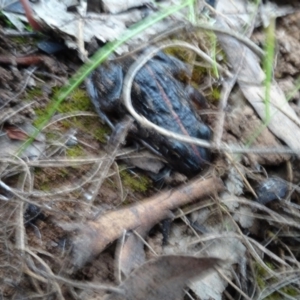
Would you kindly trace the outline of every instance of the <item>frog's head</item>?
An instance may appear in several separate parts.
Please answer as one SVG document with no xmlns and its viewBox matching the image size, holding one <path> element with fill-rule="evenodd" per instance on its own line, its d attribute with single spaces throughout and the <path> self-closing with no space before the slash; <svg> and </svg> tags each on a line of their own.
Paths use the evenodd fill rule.
<svg viewBox="0 0 300 300">
<path fill-rule="evenodd" d="M 194 175 L 200 172 L 208 161 L 210 157 L 210 153 L 208 149 L 204 148 L 198 146 L 180 142 L 181 141 L 170 140 L 169 138 L 168 142 L 170 143 L 164 145 L 162 151 L 165 157 L 174 169 L 188 176 Z M 207 137 L 210 137 L 210 131 L 207 126 L 207 130 L 205 133 Z"/>
</svg>

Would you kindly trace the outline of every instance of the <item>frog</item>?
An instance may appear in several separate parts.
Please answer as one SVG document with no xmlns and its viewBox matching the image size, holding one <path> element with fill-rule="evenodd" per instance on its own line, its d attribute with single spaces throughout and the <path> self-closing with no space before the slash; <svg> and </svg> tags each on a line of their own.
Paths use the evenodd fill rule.
<svg viewBox="0 0 300 300">
<path fill-rule="evenodd" d="M 134 79 L 131 94 L 133 106 L 137 112 L 153 123 L 166 129 L 178 133 L 209 141 L 211 137 L 211 130 L 201 119 L 191 101 L 195 100 L 203 108 L 207 107 L 206 99 L 198 90 L 187 84 L 183 77 L 191 75 L 186 63 L 173 56 L 160 51 L 140 69 Z M 122 59 L 110 60 L 96 68 L 90 75 L 86 84 L 88 93 L 100 118 L 104 120 L 114 129 L 113 124 L 107 116 L 109 114 L 118 118 L 128 113 L 122 102 L 122 93 L 124 77 L 130 66 L 137 57 L 133 55 L 129 55 Z M 137 129 L 134 135 L 147 142 L 157 152 L 163 156 L 171 168 L 187 176 L 193 176 L 203 170 L 210 160 L 210 151 L 205 148 L 166 137 L 136 124 Z"/>
</svg>

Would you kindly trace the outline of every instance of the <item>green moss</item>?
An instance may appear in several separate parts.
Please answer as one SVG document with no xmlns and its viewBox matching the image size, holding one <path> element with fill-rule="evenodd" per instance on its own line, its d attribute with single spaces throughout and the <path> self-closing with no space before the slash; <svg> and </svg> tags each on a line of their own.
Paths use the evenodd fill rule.
<svg viewBox="0 0 300 300">
<path fill-rule="evenodd" d="M 17 44 L 21 45 L 28 44 L 28 39 L 25 37 L 17 36 L 19 37 L 13 37 L 11 38 L 14 43 Z"/>
<path fill-rule="evenodd" d="M 263 299 L 268 300 L 282 300 L 282 295 L 281 295 L 278 293 L 275 292 L 273 293 L 267 297 Z"/>
<path fill-rule="evenodd" d="M 208 69 L 205 67 L 199 65 L 195 65 L 193 69 L 192 77 L 192 81 L 194 82 L 196 87 L 203 83 L 204 78 L 209 75 L 208 73 Z"/>
<path fill-rule="evenodd" d="M 297 297 L 299 297 L 299 293 L 298 292 L 295 288 L 291 286 L 288 286 L 283 288 L 282 287 L 281 291 L 290 296 Z"/>
<path fill-rule="evenodd" d="M 98 141 L 102 143 L 106 143 L 107 141 L 106 137 L 110 132 L 110 128 L 108 126 L 104 125 L 100 126 L 96 129 L 93 132 L 94 136 Z"/>
<path fill-rule="evenodd" d="M 44 183 L 39 186 L 40 190 L 44 191 L 45 192 L 49 192 L 51 188 L 50 187 L 49 182 L 45 183 Z"/>
<path fill-rule="evenodd" d="M 45 133 L 47 141 L 50 140 L 50 141 L 54 141 L 58 139 L 59 137 L 60 136 L 56 133 L 51 131 L 52 132 L 47 132 Z"/>
<path fill-rule="evenodd" d="M 0 21 L 3 22 L 5 27 L 8 28 L 14 29 L 15 27 L 11 21 L 0 11 Z"/>
<path fill-rule="evenodd" d="M 136 177 L 125 170 L 123 170 L 119 172 L 124 186 L 130 188 L 132 191 L 137 192 L 143 192 L 147 191 L 151 184 L 151 180 L 147 177 L 143 175 Z"/>
<path fill-rule="evenodd" d="M 102 142 L 106 142 L 105 135 L 110 132 L 109 128 L 101 124 L 97 117 L 83 116 L 77 116 L 66 119 L 60 121 L 60 123 L 64 129 L 74 128 L 75 127 L 83 131 L 93 135 L 97 140 Z M 93 107 L 91 102 L 85 90 L 78 88 L 66 99 L 61 104 L 58 109 L 58 113 L 69 113 L 81 111 L 93 111 Z M 49 109 L 53 106 L 50 102 L 46 108 L 40 109 L 38 108 L 34 110 L 37 116 L 36 120 L 34 121 L 34 125 L 38 127 L 47 118 Z M 27 92 L 28 96 L 27 98 L 31 100 L 37 96 L 41 96 L 42 92 L 40 89 L 34 89 Z M 53 90 L 54 94 L 58 93 L 55 87 Z"/>
<path fill-rule="evenodd" d="M 221 94 L 220 90 L 214 87 L 213 87 L 212 91 L 210 95 L 210 97 L 211 97 L 213 101 L 219 101 L 221 96 Z"/>
<path fill-rule="evenodd" d="M 71 147 L 66 150 L 66 153 L 67 157 L 73 158 L 74 157 L 79 157 L 84 155 L 84 152 L 82 148 L 80 147 L 82 146 L 77 145 L 72 147 Z"/>
<path fill-rule="evenodd" d="M 260 289 L 263 290 L 268 287 L 269 284 L 272 283 L 272 279 L 270 279 L 267 283 L 265 279 L 269 274 L 260 264 L 256 263 L 255 265 L 256 277 L 256 282 Z M 279 290 L 286 294 L 290 296 L 296 297 L 300 295 L 299 294 L 297 290 L 291 286 L 287 286 Z M 283 295 L 275 291 L 275 292 L 263 299 L 272 300 L 278 300 L 282 299 Z M 265 262 L 268 267 L 272 270 L 275 270 L 275 266 L 271 263 L 269 262 Z M 274 278 L 273 282 L 275 282 Z"/>
<path fill-rule="evenodd" d="M 267 270 L 263 267 L 257 262 L 255 265 L 256 277 L 256 281 L 260 289 L 262 290 L 266 287 L 266 283 L 265 278 L 268 274 Z M 270 267 L 269 265 L 268 267 Z"/>
<path fill-rule="evenodd" d="M 35 183 L 36 185 L 38 181 L 39 182 L 37 188 L 38 189 L 39 189 L 46 192 L 49 191 L 50 191 L 50 181 L 45 175 L 44 177 L 44 172 L 42 168 L 38 168 L 38 167 L 34 170 L 36 181 L 35 179 Z"/>
<path fill-rule="evenodd" d="M 58 109 L 59 112 L 64 113 L 68 113 L 78 111 L 83 111 L 92 110 L 92 105 L 86 91 L 83 89 L 78 88 L 63 102 L 61 104 Z"/>
<path fill-rule="evenodd" d="M 34 108 L 35 115 L 36 113 L 36 118 L 33 123 L 34 126 L 37 127 L 38 127 L 44 122 L 46 114 L 44 109 L 42 109 L 36 108 L 35 110 Z"/>
<path fill-rule="evenodd" d="M 26 95 L 24 100 L 27 101 L 31 101 L 35 99 L 35 98 L 39 98 L 43 96 L 43 92 L 41 88 L 39 87 L 34 87 L 36 88 L 28 89 L 26 91 Z"/>
</svg>

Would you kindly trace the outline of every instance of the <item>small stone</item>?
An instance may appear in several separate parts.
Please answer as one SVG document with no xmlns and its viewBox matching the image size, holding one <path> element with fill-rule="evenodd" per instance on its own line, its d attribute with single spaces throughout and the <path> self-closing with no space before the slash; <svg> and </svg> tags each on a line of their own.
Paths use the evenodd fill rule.
<svg viewBox="0 0 300 300">
<path fill-rule="evenodd" d="M 270 177 L 262 182 L 255 191 L 258 197 L 258 198 L 255 200 L 264 205 L 274 200 L 280 200 L 286 196 L 288 192 L 288 183 L 284 180 L 278 177 Z"/>
</svg>

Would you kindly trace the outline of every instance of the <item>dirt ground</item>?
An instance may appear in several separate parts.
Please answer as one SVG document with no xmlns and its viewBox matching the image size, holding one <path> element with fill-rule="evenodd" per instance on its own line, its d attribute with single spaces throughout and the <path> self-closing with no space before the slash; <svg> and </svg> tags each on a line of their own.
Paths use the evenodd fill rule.
<svg viewBox="0 0 300 300">
<path fill-rule="evenodd" d="M 75 282 L 118 285 L 115 272 L 118 242 L 113 242 L 98 255 L 79 268 L 72 261 L 73 242 L 80 233 L 80 227 L 104 213 L 131 204 L 135 204 L 166 189 L 170 189 L 188 181 L 185 176 L 177 174 L 169 180 L 154 182 L 145 171 L 130 168 L 129 164 L 119 159 L 112 165 L 102 186 L 93 203 L 89 203 L 95 183 L 88 180 L 101 166 L 101 158 L 106 154 L 106 143 L 111 133 L 108 127 L 100 122 L 82 85 L 60 105 L 55 122 L 43 132 L 45 140 L 35 140 L 36 145 L 43 144 L 45 156 L 42 163 L 32 163 L 30 170 L 19 166 L 13 161 L 3 159 L 0 164 L 2 181 L 7 185 L 0 187 L 1 203 L 0 281 L 1 299 L 101 299 L 107 292 L 64 282 L 57 283 L 51 275 L 55 274 Z M 18 143 L 24 141 L 28 135 L 21 124 L 30 123 L 37 126 L 49 106 L 49 101 L 81 64 L 80 60 L 72 52 L 53 55 L 41 54 L 36 47 L 36 42 L 42 37 L 12 37 L 0 32 L 0 116 L 1 130 Z M 276 25 L 276 63 L 274 73 L 275 79 L 286 95 L 294 91 L 299 83 L 300 63 L 300 11 L 278 18 Z M 300 177 L 297 158 L 289 154 L 272 153 L 267 156 L 251 153 L 242 156 L 239 164 L 244 166 L 244 174 L 253 186 L 257 186 L 266 177 L 277 176 L 298 186 Z M 269 251 L 283 258 L 288 253 L 299 262 L 299 229 L 272 227 L 272 221 L 263 220 L 264 212 L 257 210 L 251 213 L 260 217 L 250 226 L 239 229 L 245 234 L 260 243 L 267 245 Z M 246 100 L 235 101 L 244 98 L 236 87 L 230 97 L 226 114 L 222 139 L 227 143 L 246 143 L 262 122 Z M 176 218 L 167 246 L 163 242 L 163 225 L 157 224 L 146 238 L 147 242 L 158 255 L 184 251 L 174 240 L 174 235 L 183 240 L 191 234 L 192 229 L 180 219 Z M 210 165 L 201 175 L 206 178 L 215 175 L 227 181 L 230 176 L 228 158 L 220 154 L 213 154 Z M 281 143 L 268 129 L 264 129 L 252 146 L 277 148 Z M 202 223 L 198 220 L 203 232 L 218 222 L 219 213 L 224 221 L 226 214 L 220 211 L 211 218 L 207 217 Z M 291 105 L 300 118 L 299 102 L 300 96 L 299 89 L 290 97 Z M 265 37 L 261 27 L 254 32 L 252 39 L 257 45 L 262 45 Z M 218 104 L 209 93 L 209 88 L 204 90 L 209 102 L 209 112 L 216 112 Z M 30 55 L 41 63 L 33 66 L 31 61 L 15 61 L 12 56 Z M 93 158 L 93 161 L 71 165 L 62 159 Z M 266 207 L 279 214 L 286 208 L 275 201 Z M 289 190 L 289 202 L 299 205 L 298 190 Z M 118 157 L 126 150 L 138 155 L 130 142 L 118 149 Z M 213 132 L 217 121 L 213 114 L 208 114 L 207 121 Z M 236 297 L 235 290 L 228 286 L 223 299 Z M 244 198 L 253 200 L 251 189 L 245 188 L 243 194 Z M 185 211 L 193 210 L 198 204 L 194 202 L 184 207 Z M 146 257 L 151 258 L 155 256 L 146 246 Z M 22 191 L 16 196 L 7 186 Z M 1 17 L 2 28 L 8 27 L 5 18 Z M 231 210 L 234 219 L 240 218 Z M 191 292 L 193 299 L 201 299 Z M 266 260 L 271 264 L 271 253 Z M 19 244 L 22 236 L 25 244 Z M 255 264 L 246 268 L 258 268 Z M 297 206 L 294 213 L 298 218 Z M 74 136 L 73 144 L 68 142 Z M 81 188 L 72 190 L 78 184 Z M 203 213 L 210 207 L 203 207 Z M 59 157 L 60 163 L 54 165 Z M 20 201 L 19 196 L 27 201 Z M 299 295 L 292 295 L 298 300 Z M 173 213 L 178 217 L 179 211 Z M 29 192 L 33 196 L 27 198 Z M 208 215 L 213 215 L 212 209 Z M 196 234 L 201 236 L 201 230 Z"/>
</svg>

